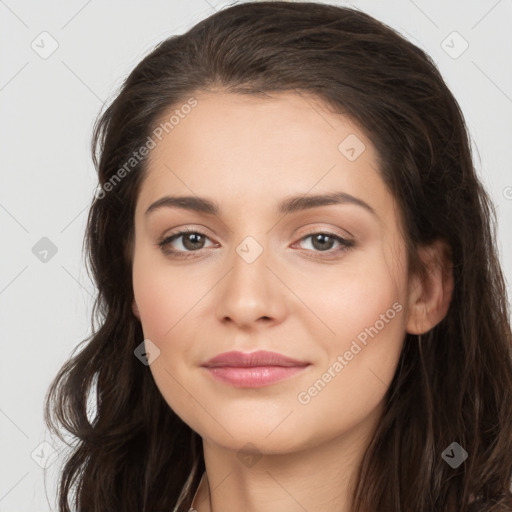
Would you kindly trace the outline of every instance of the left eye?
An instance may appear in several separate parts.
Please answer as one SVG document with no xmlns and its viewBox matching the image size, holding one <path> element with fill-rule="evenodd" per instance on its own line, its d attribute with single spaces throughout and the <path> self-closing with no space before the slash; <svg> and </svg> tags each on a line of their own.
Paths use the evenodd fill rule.
<svg viewBox="0 0 512 512">
<path fill-rule="evenodd" d="M 207 235 L 199 231 L 186 230 L 174 234 L 162 240 L 158 244 L 164 252 L 174 254 L 182 252 L 195 252 L 203 247 L 199 246 L 204 242 L 205 237 L 209 239 Z M 177 250 L 171 246 L 172 242 L 181 238 L 183 238 L 182 245 L 185 249 L 185 251 Z"/>
<path fill-rule="evenodd" d="M 185 258 L 193 256 L 191 253 L 197 252 L 204 247 L 204 243 L 205 239 L 211 240 L 206 234 L 196 230 L 187 230 L 173 234 L 157 243 L 164 253 L 174 258 Z M 327 253 L 330 255 L 339 251 L 343 251 L 348 249 L 354 245 L 354 243 L 339 236 L 332 233 L 324 232 L 318 232 L 308 234 L 299 240 L 300 242 L 311 238 L 314 252 Z M 182 238 L 181 246 L 185 249 L 177 249 L 171 245 L 173 242 Z M 340 246 L 332 251 L 332 246 L 336 241 Z"/>
<path fill-rule="evenodd" d="M 322 232 L 314 232 L 316 233 L 309 234 L 301 238 L 300 241 L 310 238 L 312 239 L 312 245 L 315 249 L 319 250 L 314 252 L 328 252 L 326 251 L 334 252 L 341 250 L 347 249 L 353 245 L 352 242 L 332 233 Z M 341 246 L 333 251 L 331 251 L 333 242 L 338 242 Z"/>
</svg>

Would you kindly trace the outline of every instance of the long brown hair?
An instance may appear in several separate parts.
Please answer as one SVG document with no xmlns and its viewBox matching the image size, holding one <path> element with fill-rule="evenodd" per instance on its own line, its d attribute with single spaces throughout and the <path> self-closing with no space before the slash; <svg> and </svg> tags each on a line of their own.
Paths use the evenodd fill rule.
<svg viewBox="0 0 512 512">
<path fill-rule="evenodd" d="M 359 469 L 352 510 L 358 512 L 464 512 L 470 510 L 508 510 L 512 469 L 512 339 L 505 285 L 497 254 L 494 209 L 476 174 L 471 157 L 467 130 L 461 110 L 429 56 L 384 24 L 357 10 L 324 4 L 263 1 L 230 6 L 200 22 L 184 34 L 167 38 L 139 63 L 126 79 L 118 95 L 96 122 L 91 149 L 101 188 L 92 201 L 84 246 L 98 292 L 92 315 L 93 333 L 61 369 L 49 388 L 45 404 L 45 422 L 62 439 L 56 421 L 77 440 L 62 470 L 59 488 L 59 512 L 69 512 L 68 500 L 73 494 L 73 507 L 81 512 L 187 510 L 204 468 L 201 438 L 170 409 L 156 386 L 148 367 L 133 355 L 143 339 L 142 327 L 132 312 L 131 250 L 134 231 L 134 210 L 140 185 L 147 170 L 147 157 L 131 161 L 134 153 L 147 143 L 164 114 L 200 92 L 214 89 L 249 95 L 282 91 L 311 94 L 358 122 L 378 151 L 380 174 L 399 204 L 410 272 L 423 270 L 416 251 L 419 245 L 442 239 L 449 245 L 453 264 L 454 290 L 447 317 L 421 337 L 407 333 L 396 373 L 386 396 L 385 411 Z M 468 453 L 468 458 L 455 469 L 444 461 L 441 453 L 455 441 Z M 95 418 L 87 417 L 87 400 L 91 392 L 98 405 Z"/>
</svg>

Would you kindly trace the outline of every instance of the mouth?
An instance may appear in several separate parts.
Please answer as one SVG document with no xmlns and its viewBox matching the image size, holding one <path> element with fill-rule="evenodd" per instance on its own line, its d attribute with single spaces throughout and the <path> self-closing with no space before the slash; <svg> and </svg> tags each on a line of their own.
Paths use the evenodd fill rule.
<svg viewBox="0 0 512 512">
<path fill-rule="evenodd" d="M 266 386 L 290 377 L 304 370 L 305 366 L 299 367 L 261 366 L 263 367 L 226 367 L 206 368 L 214 378 L 236 387 L 246 387 L 250 388 Z"/>
<path fill-rule="evenodd" d="M 246 387 L 251 388 L 265 386 L 281 381 L 301 372 L 311 363 L 290 358 L 279 353 L 264 351 L 245 353 L 233 351 L 221 354 L 209 360 L 201 366 L 205 368 L 212 377 L 223 382 L 236 387 Z"/>
</svg>

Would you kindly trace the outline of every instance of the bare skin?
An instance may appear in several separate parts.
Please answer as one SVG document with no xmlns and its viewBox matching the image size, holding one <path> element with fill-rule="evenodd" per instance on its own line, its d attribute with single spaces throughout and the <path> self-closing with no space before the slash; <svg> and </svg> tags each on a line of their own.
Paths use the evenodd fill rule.
<svg viewBox="0 0 512 512">
<path fill-rule="evenodd" d="M 347 117 L 331 112 L 313 98 L 285 92 L 268 99 L 217 92 L 197 93 L 198 105 L 151 150 L 148 177 L 142 184 L 136 208 L 133 259 L 134 314 L 141 320 L 144 334 L 161 352 L 150 366 L 156 384 L 170 407 L 203 438 L 207 483 L 200 488 L 194 505 L 199 512 L 240 512 L 350 511 L 350 496 L 354 474 L 382 413 L 384 396 L 392 380 L 406 333 L 423 333 L 435 326 L 446 315 L 452 291 L 452 278 L 445 266 L 435 264 L 443 249 L 440 243 L 422 249 L 420 255 L 431 268 L 426 279 L 408 275 L 405 247 L 400 231 L 397 204 L 379 175 L 376 151 L 361 129 Z M 232 350 L 247 352 L 270 350 L 309 363 L 302 371 L 281 381 L 255 388 L 237 387 L 215 379 L 201 364 L 215 355 Z M 352 202 L 319 206 L 279 215 L 277 205 L 287 197 L 343 192 L 364 201 L 375 212 Z M 145 214 L 150 205 L 166 195 L 204 197 L 218 203 L 221 212 L 215 215 L 164 206 Z M 204 236 L 188 242 L 185 234 L 167 245 L 189 259 L 178 259 L 157 245 L 159 241 L 187 228 Z M 353 242 L 346 247 L 334 237 L 313 242 L 319 232 Z M 377 333 L 360 342 L 371 325 Z M 347 146 L 338 147 L 352 133 Z M 245 255 L 259 255 L 249 263 Z M 346 364 L 335 366 L 340 355 Z M 325 385 L 313 388 L 320 378 Z"/>
</svg>

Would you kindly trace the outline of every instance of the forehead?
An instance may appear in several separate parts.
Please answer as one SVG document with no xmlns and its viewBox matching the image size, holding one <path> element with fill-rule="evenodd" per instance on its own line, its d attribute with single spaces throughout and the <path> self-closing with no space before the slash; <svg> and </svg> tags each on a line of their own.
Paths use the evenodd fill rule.
<svg viewBox="0 0 512 512">
<path fill-rule="evenodd" d="M 332 112 L 319 99 L 301 94 L 289 93 L 274 94 L 269 98 L 227 93 L 210 92 L 194 95 L 197 105 L 173 125 L 150 152 L 148 163 L 148 173 L 142 185 L 138 201 L 142 209 L 165 194 L 195 195 L 213 198 L 221 205 L 239 201 L 236 206 L 276 204 L 282 198 L 289 195 L 341 191 L 360 198 L 382 214 L 392 206 L 393 201 L 379 174 L 375 149 L 362 130 L 349 117 Z M 162 118 L 164 123 L 179 106 L 175 105 Z"/>
</svg>

